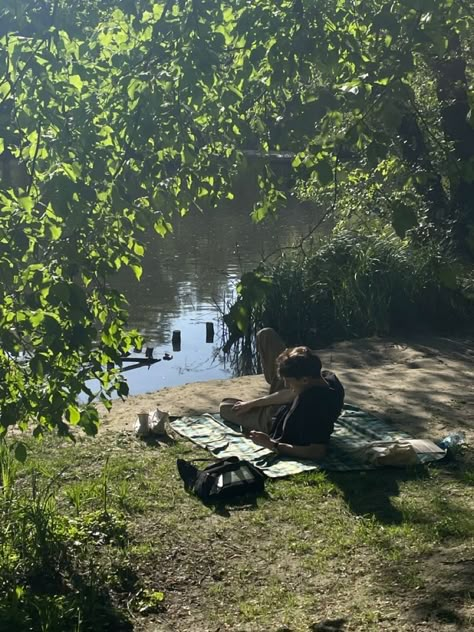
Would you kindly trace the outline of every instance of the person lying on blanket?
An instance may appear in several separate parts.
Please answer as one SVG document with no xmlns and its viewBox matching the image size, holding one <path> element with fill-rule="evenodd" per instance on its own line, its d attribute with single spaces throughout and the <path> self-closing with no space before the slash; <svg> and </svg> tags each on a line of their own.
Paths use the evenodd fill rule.
<svg viewBox="0 0 474 632">
<path fill-rule="evenodd" d="M 344 400 L 344 388 L 334 373 L 322 369 L 321 361 L 316 352 L 305 346 L 286 348 L 280 336 L 272 329 L 266 328 L 257 333 L 257 346 L 266 380 L 270 385 L 270 395 L 248 401 L 226 398 L 220 404 L 220 415 L 224 419 L 241 425 L 244 432 L 257 444 L 283 455 L 316 460 L 322 459 L 326 454 L 330 437 L 334 429 L 334 424 L 341 412 Z"/>
</svg>

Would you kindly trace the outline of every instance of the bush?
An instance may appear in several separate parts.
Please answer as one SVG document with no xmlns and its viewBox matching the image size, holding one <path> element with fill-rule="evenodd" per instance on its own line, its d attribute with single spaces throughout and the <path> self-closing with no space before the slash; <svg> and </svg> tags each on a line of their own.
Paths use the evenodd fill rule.
<svg viewBox="0 0 474 632">
<path fill-rule="evenodd" d="M 2 532 L 0 539 L 0 630 L 14 630 L 18 632 L 63 632 L 70 630 L 85 632 L 92 630 L 128 630 L 132 628 L 127 617 L 117 610 L 113 602 L 113 595 L 108 585 L 109 577 L 97 561 L 102 549 L 105 557 L 112 557 L 115 549 L 123 547 L 127 539 L 126 526 L 123 517 L 114 510 L 110 511 L 107 504 L 108 473 L 105 467 L 101 485 L 97 485 L 96 511 L 83 511 L 78 505 L 75 517 L 69 517 L 57 500 L 62 500 L 62 472 L 51 478 L 33 468 L 29 477 L 14 458 L 13 446 L 0 439 L 0 519 Z"/>
<path fill-rule="evenodd" d="M 474 313 L 474 302 L 461 285 L 468 285 L 466 277 L 458 264 L 434 245 L 412 245 L 392 234 L 368 233 L 353 230 L 336 233 L 309 255 L 299 251 L 290 251 L 282 254 L 278 262 L 265 271 L 271 279 L 262 307 L 253 314 L 259 325 L 272 326 L 284 335 L 290 345 L 305 342 L 310 345 L 320 346 L 338 339 L 403 332 L 433 331 L 446 333 L 458 330 L 470 322 Z"/>
</svg>

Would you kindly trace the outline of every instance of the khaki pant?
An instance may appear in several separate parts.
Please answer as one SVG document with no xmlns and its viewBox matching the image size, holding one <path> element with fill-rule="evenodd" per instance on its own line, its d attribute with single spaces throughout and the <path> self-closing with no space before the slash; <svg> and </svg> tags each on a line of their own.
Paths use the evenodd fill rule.
<svg viewBox="0 0 474 632">
<path fill-rule="evenodd" d="M 274 393 L 285 387 L 283 381 L 277 374 L 276 360 L 278 356 L 286 347 L 280 336 L 271 328 L 264 328 L 257 333 L 257 348 L 266 381 L 270 385 L 269 394 Z M 220 414 L 223 419 L 239 425 L 248 430 L 258 430 L 267 433 L 271 431 L 271 422 L 272 418 L 279 406 L 274 406 L 256 407 L 248 412 L 239 415 L 232 409 L 234 404 L 240 400 L 232 398 L 225 398 L 220 405 Z"/>
</svg>

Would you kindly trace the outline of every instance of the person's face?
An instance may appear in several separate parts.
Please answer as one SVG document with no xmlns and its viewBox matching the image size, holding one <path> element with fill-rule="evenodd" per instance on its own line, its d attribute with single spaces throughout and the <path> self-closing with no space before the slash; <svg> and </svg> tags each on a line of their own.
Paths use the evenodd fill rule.
<svg viewBox="0 0 474 632">
<path fill-rule="evenodd" d="M 296 394 L 300 394 L 303 391 L 308 387 L 309 381 L 307 377 L 300 378 L 284 377 L 284 381 L 285 387 L 291 390 Z"/>
</svg>

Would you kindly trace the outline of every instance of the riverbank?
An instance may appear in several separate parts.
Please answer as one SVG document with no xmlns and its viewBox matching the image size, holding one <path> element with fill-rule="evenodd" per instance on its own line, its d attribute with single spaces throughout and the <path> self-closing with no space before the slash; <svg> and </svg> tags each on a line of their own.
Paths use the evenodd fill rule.
<svg viewBox="0 0 474 632">
<path fill-rule="evenodd" d="M 415 338 L 370 338 L 341 342 L 319 351 L 324 367 L 336 372 L 346 387 L 346 401 L 357 405 L 418 437 L 440 438 L 456 430 L 463 430 L 472 445 L 474 438 L 474 425 L 471 420 L 474 406 L 474 338 L 451 338 L 432 336 L 419 336 Z M 192 383 L 177 387 L 165 388 L 145 394 L 131 397 L 123 402 L 115 402 L 110 413 L 101 410 L 102 425 L 101 431 L 132 431 L 137 413 L 158 407 L 174 416 L 216 411 L 223 397 L 255 398 L 266 393 L 267 386 L 262 375 L 236 378 Z"/>
<path fill-rule="evenodd" d="M 176 469 L 176 460 L 206 457 L 206 452 L 180 438 L 154 443 L 139 440 L 132 435 L 136 412 L 159 405 L 174 416 L 216 409 L 223 395 L 254 397 L 266 391 L 262 376 L 195 383 L 138 396 L 119 403 L 106 415 L 98 437 L 91 438 L 77 431 L 75 442 L 49 433 L 41 442 L 25 435 L 29 457 L 24 463 L 15 463 L 7 446 L 1 454 L 5 491 L 0 498 L 5 544 L 0 551 L 0 583 L 7 588 L 0 598 L 0 630 L 116 630 L 126 632 L 247 632 L 330 630 L 370 632 L 471 629 L 474 622 L 472 591 L 474 543 L 474 472 L 471 449 L 460 452 L 454 460 L 418 469 L 383 468 L 375 472 L 313 472 L 267 482 L 264 496 L 218 507 L 206 506 L 185 491 Z M 346 385 L 349 399 L 417 436 L 440 437 L 461 428 L 472 445 L 473 341 L 427 338 L 410 341 L 370 339 L 340 343 L 321 352 L 325 365 L 338 373 Z"/>
</svg>

